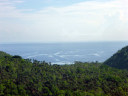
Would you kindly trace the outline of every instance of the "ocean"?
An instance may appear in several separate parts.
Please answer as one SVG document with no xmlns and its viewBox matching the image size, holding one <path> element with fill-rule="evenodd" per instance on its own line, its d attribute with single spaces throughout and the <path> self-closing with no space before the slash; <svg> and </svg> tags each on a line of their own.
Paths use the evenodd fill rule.
<svg viewBox="0 0 128 96">
<path fill-rule="evenodd" d="M 12 55 L 19 55 L 23 57 L 25 59 L 29 58 L 30 59 L 35 59 L 41 61 L 51 62 L 53 64 L 71 64 L 75 62 L 73 61 L 89 62 L 93 62 L 97 61 L 99 62 L 103 62 L 110 57 L 116 52 L 123 47 L 127 46 L 128 44 L 128 42 L 83 42 L 79 43 L 28 43 L 22 44 L 24 43 L 14 44 L 0 44 L 0 51 L 3 51 Z"/>
</svg>

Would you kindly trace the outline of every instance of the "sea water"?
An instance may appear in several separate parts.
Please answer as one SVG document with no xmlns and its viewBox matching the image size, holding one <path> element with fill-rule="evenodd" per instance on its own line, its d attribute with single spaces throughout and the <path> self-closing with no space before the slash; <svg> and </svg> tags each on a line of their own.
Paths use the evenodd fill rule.
<svg viewBox="0 0 128 96">
<path fill-rule="evenodd" d="M 74 62 L 74 61 L 89 62 L 93 62 L 97 61 L 99 62 L 103 62 L 123 47 L 127 46 L 128 44 L 128 42 L 80 42 L 78 43 L 28 43 L 4 44 L 0 44 L 0 51 L 3 51 L 12 55 L 19 55 L 26 59 L 28 58 L 31 59 L 35 59 L 41 61 L 51 62 L 53 64 L 70 64 Z"/>
</svg>

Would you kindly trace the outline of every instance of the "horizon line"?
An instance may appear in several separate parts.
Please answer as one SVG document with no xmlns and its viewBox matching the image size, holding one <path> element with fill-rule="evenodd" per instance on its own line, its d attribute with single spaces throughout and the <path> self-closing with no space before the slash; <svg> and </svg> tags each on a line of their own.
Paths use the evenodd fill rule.
<svg viewBox="0 0 128 96">
<path fill-rule="evenodd" d="M 100 42 L 98 43 L 109 42 L 128 42 L 128 40 L 117 40 L 109 41 L 105 40 L 107 41 L 69 41 L 55 42 L 0 42 L 0 44 L 42 44 L 40 43 L 45 44 L 49 44 L 62 43 L 96 43 Z"/>
</svg>

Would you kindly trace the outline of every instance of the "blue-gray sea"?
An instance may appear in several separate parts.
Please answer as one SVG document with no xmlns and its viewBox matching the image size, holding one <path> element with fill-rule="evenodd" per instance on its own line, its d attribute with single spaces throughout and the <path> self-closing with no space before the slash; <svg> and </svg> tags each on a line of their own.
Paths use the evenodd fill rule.
<svg viewBox="0 0 128 96">
<path fill-rule="evenodd" d="M 110 57 L 116 52 L 123 47 L 127 46 L 128 44 L 128 42 L 83 42 L 79 43 L 28 43 L 22 44 L 24 43 L 14 44 L 0 44 L 0 51 L 3 51 L 12 55 L 19 55 L 26 59 L 28 58 L 33 59 L 35 59 L 41 61 L 51 62 L 53 64 L 70 64 L 74 62 L 74 61 L 91 62 L 100 61 L 98 62 L 103 62 Z"/>
</svg>

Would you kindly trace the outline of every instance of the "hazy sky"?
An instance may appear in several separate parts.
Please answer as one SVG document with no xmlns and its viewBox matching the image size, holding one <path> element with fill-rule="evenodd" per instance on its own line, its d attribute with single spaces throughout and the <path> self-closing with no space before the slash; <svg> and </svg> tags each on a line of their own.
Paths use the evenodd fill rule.
<svg viewBox="0 0 128 96">
<path fill-rule="evenodd" d="M 128 41 L 128 0 L 0 0 L 0 43 L 22 42 L 71 42 L 90 41 L 124 41 L 124 40 Z"/>
</svg>

